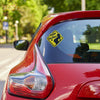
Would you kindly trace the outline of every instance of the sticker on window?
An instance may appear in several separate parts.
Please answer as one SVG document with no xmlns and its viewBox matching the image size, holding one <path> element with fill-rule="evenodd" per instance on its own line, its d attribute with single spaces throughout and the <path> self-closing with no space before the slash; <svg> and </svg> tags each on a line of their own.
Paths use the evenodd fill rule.
<svg viewBox="0 0 100 100">
<path fill-rule="evenodd" d="M 48 38 L 47 36 L 47 39 L 52 46 L 55 47 L 63 40 L 63 36 L 57 31 L 56 30 L 49 34 Z"/>
</svg>

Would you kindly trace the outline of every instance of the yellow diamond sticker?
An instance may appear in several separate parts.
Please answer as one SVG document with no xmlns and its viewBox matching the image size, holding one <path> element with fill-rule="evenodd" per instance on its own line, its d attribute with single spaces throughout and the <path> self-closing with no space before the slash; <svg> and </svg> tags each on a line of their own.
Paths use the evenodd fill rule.
<svg viewBox="0 0 100 100">
<path fill-rule="evenodd" d="M 49 34 L 48 38 L 47 36 L 47 39 L 52 46 L 55 47 L 63 40 L 63 36 L 57 31 L 56 30 Z"/>
</svg>

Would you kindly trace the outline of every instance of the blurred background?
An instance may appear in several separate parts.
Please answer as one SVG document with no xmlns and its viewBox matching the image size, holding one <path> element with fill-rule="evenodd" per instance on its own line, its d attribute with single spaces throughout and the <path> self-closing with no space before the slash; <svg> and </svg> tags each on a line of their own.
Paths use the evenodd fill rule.
<svg viewBox="0 0 100 100">
<path fill-rule="evenodd" d="M 26 39 L 31 40 L 32 35 L 34 34 L 37 28 L 43 17 L 49 14 L 54 13 L 64 12 L 80 10 L 100 10 L 100 0 L 0 0 L 0 44 L 5 43 L 11 43 L 15 40 L 22 39 Z"/>
</svg>

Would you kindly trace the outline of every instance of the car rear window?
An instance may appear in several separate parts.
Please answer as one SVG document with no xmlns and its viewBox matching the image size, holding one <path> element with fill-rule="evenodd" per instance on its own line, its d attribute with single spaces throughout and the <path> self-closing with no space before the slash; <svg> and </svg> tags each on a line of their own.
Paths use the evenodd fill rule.
<svg viewBox="0 0 100 100">
<path fill-rule="evenodd" d="M 39 41 L 38 46 L 39 44 L 40 51 L 43 57 L 47 64 L 48 63 L 91 63 L 89 62 L 93 63 L 97 62 L 98 64 L 100 61 L 100 19 L 84 19 L 80 20 L 76 20 L 68 21 L 61 22 L 49 28 L 43 35 Z"/>
</svg>

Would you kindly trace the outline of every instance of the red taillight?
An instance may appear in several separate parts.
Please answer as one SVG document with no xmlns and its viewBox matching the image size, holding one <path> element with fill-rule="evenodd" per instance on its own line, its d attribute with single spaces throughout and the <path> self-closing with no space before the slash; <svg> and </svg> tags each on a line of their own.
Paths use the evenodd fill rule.
<svg viewBox="0 0 100 100">
<path fill-rule="evenodd" d="M 78 96 L 80 98 L 93 98 L 91 99 L 95 98 L 99 98 L 100 100 L 100 81 L 94 81 L 92 82 L 86 83 L 80 90 Z"/>
<path fill-rule="evenodd" d="M 36 55 L 35 53 L 36 57 L 36 66 L 34 70 L 35 71 L 32 71 L 28 73 L 21 73 L 11 74 L 9 77 L 8 85 L 8 89 L 9 93 L 20 96 L 34 98 L 46 98 L 50 93 L 53 88 L 53 81 L 50 73 L 48 69 L 47 68 L 47 67 L 43 61 L 36 45 L 35 44 Z"/>
</svg>

